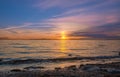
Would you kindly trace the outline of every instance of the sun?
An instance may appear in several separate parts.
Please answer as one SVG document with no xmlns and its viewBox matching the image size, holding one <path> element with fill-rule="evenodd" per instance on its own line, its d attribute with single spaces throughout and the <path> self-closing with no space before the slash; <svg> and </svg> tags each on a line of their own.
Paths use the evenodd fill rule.
<svg viewBox="0 0 120 77">
<path fill-rule="evenodd" d="M 61 39 L 64 39 L 62 40 L 67 39 L 65 31 L 62 31 L 61 34 Z"/>
<path fill-rule="evenodd" d="M 62 36 L 62 39 L 66 39 L 66 37 L 64 36 Z"/>
</svg>

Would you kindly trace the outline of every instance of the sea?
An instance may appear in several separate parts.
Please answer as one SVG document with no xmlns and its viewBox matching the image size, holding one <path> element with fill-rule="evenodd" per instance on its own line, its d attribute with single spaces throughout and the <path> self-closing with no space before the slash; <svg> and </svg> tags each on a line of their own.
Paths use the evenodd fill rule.
<svg viewBox="0 0 120 77">
<path fill-rule="evenodd" d="M 72 65 L 76 65 L 78 66 L 82 64 L 95 64 L 99 63 L 104 64 L 102 63 L 116 62 L 120 62 L 120 40 L 0 40 L 0 70 L 4 70 L 19 69 L 24 69 L 25 67 L 36 66 L 46 67 L 42 70 L 54 69 L 55 67 L 59 67 L 63 68 Z M 35 69 L 30 69 L 33 70 L 37 70 Z"/>
</svg>

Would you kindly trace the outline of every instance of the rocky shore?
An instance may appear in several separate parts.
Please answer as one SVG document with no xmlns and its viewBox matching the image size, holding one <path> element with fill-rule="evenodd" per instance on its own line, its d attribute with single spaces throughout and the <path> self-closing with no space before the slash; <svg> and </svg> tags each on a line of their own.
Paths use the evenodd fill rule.
<svg viewBox="0 0 120 77">
<path fill-rule="evenodd" d="M 42 67 L 36 67 L 34 66 L 28 67 L 21 69 L 13 69 L 5 72 L 1 71 L 0 73 L 0 77 L 120 77 L 120 62 L 114 62 L 114 63 L 98 64 L 90 64 L 82 65 L 78 66 L 74 65 L 67 67 L 63 67 L 65 68 L 57 67 L 53 69 L 55 70 L 41 70 L 45 68 L 41 66 Z M 34 69 L 38 68 L 40 70 L 30 70 L 28 69 L 32 69 L 30 68 Z"/>
</svg>

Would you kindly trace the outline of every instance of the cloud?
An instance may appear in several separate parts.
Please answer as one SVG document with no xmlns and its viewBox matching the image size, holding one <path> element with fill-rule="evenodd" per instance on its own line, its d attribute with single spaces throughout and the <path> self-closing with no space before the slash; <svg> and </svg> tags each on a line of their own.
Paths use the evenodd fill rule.
<svg viewBox="0 0 120 77">
<path fill-rule="evenodd" d="M 90 28 L 89 31 L 93 31 L 94 29 L 94 33 L 95 32 L 103 33 L 110 36 L 120 36 L 120 30 L 119 32 L 120 28 L 120 22 L 116 22 L 114 23 L 106 24 L 101 26 L 95 27 Z"/>
<path fill-rule="evenodd" d="M 34 5 L 43 9 L 56 8 L 54 7 L 61 8 L 69 8 L 80 5 L 80 4 L 84 4 L 90 2 L 89 0 L 51 0 L 53 1 L 49 0 L 45 0 L 43 1 L 39 1 Z M 94 1 L 96 0 L 91 0 Z"/>
<path fill-rule="evenodd" d="M 120 23 L 118 22 L 116 23 L 112 23 L 99 26 L 95 26 L 88 29 L 87 31 L 83 32 L 79 31 L 79 30 L 74 32 L 69 35 L 73 36 L 77 36 L 75 37 L 84 36 L 93 38 L 102 39 L 120 39 L 120 30 L 119 32 L 120 28 Z"/>
<path fill-rule="evenodd" d="M 18 26 L 19 25 L 14 26 L 10 26 L 10 27 L 3 28 L 4 30 L 8 30 L 20 28 L 29 26 L 30 25 L 32 24 L 30 23 L 25 23 L 25 24 Z"/>
<path fill-rule="evenodd" d="M 5 37 L 10 36 L 16 36 L 27 35 L 31 35 L 29 34 L 34 35 L 36 34 L 39 35 L 43 34 L 43 35 L 47 34 L 48 36 L 49 33 L 53 34 L 51 33 L 52 29 L 56 28 L 54 26 L 48 25 L 49 24 L 42 22 L 44 23 L 25 23 L 21 25 L 12 26 L 5 28 L 0 29 L 0 35 Z"/>
<path fill-rule="evenodd" d="M 66 28 L 70 27 L 74 29 L 80 30 L 82 30 L 93 26 L 97 26 L 102 25 L 108 23 L 118 22 L 120 18 L 119 14 L 118 9 L 114 8 L 116 7 L 112 7 L 115 3 L 116 5 L 117 0 L 108 0 L 104 1 L 104 0 L 99 1 L 93 0 L 92 1 L 88 0 L 83 0 L 85 1 L 78 0 L 77 4 L 78 3 L 79 3 L 78 5 L 80 4 L 81 6 L 80 7 L 67 9 L 68 10 L 64 11 L 60 14 L 53 16 L 53 18 L 47 19 L 46 22 L 47 23 L 50 25 L 53 25 L 59 27 L 59 29 L 63 29 L 63 27 L 66 31 Z M 72 6 L 69 2 L 71 2 L 74 0 L 64 0 L 67 1 L 67 2 L 65 2 L 61 0 L 54 0 L 51 4 L 50 0 L 46 0 L 45 3 L 40 2 L 42 3 L 39 4 L 43 4 L 44 7 L 47 3 L 47 2 L 50 4 L 47 4 L 51 6 L 47 7 L 48 8 L 57 7 L 55 6 L 60 7 L 68 8 L 69 7 L 65 7 L 67 6 L 71 7 L 75 7 L 77 5 L 73 5 L 76 3 L 74 2 L 73 2 Z M 88 4 L 90 5 L 85 6 L 83 5 Z M 106 8 L 107 8 L 107 10 L 103 9 Z M 63 5 L 67 5 L 65 6 Z M 112 9 L 113 8 L 115 9 Z M 73 27 L 74 25 L 74 28 Z"/>
<path fill-rule="evenodd" d="M 53 25 L 60 28 L 64 28 L 66 31 L 66 27 L 73 29 L 72 30 L 76 29 L 74 30 L 78 30 L 78 29 L 82 31 L 83 30 L 85 30 L 90 27 L 96 26 L 100 26 L 106 24 L 115 23 L 119 22 L 120 18 L 117 14 L 112 12 L 113 13 L 102 13 L 104 14 L 100 13 L 102 14 L 96 13 L 83 14 L 79 14 L 68 16 L 60 17 L 56 17 L 46 20 L 46 23 L 50 24 L 48 25 Z"/>
<path fill-rule="evenodd" d="M 120 1 L 118 0 L 51 0 L 53 1 L 49 0 L 36 0 L 36 4 L 35 2 L 34 7 L 36 7 L 47 10 L 50 9 L 56 9 L 54 8 L 59 9 L 60 9 L 67 12 L 66 13 L 66 14 L 70 14 L 74 11 L 71 12 L 71 10 L 74 10 L 75 12 L 78 11 L 76 12 L 86 11 L 92 9 L 96 9 L 97 8 L 101 9 L 101 6 L 103 8 L 107 8 L 108 9 L 112 8 L 112 6 L 120 5 L 119 4 Z"/>
</svg>

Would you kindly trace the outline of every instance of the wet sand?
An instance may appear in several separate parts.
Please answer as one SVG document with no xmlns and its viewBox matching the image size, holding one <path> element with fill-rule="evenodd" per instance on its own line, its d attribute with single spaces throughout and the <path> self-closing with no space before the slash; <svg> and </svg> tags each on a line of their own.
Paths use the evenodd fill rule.
<svg viewBox="0 0 120 77">
<path fill-rule="evenodd" d="M 26 67 L 26 70 L 25 68 L 21 70 L 22 69 L 16 69 L 8 70 L 7 72 L 7 70 L 3 72 L 2 70 L 0 73 L 0 77 L 120 77 L 120 62 L 114 62 L 114 63 L 98 64 L 90 64 L 82 65 L 78 66 L 74 65 L 62 68 L 58 67 L 57 67 L 53 70 L 41 70 L 45 68 L 43 67 Z M 39 68 L 39 70 L 28 70 L 31 68 Z"/>
</svg>

